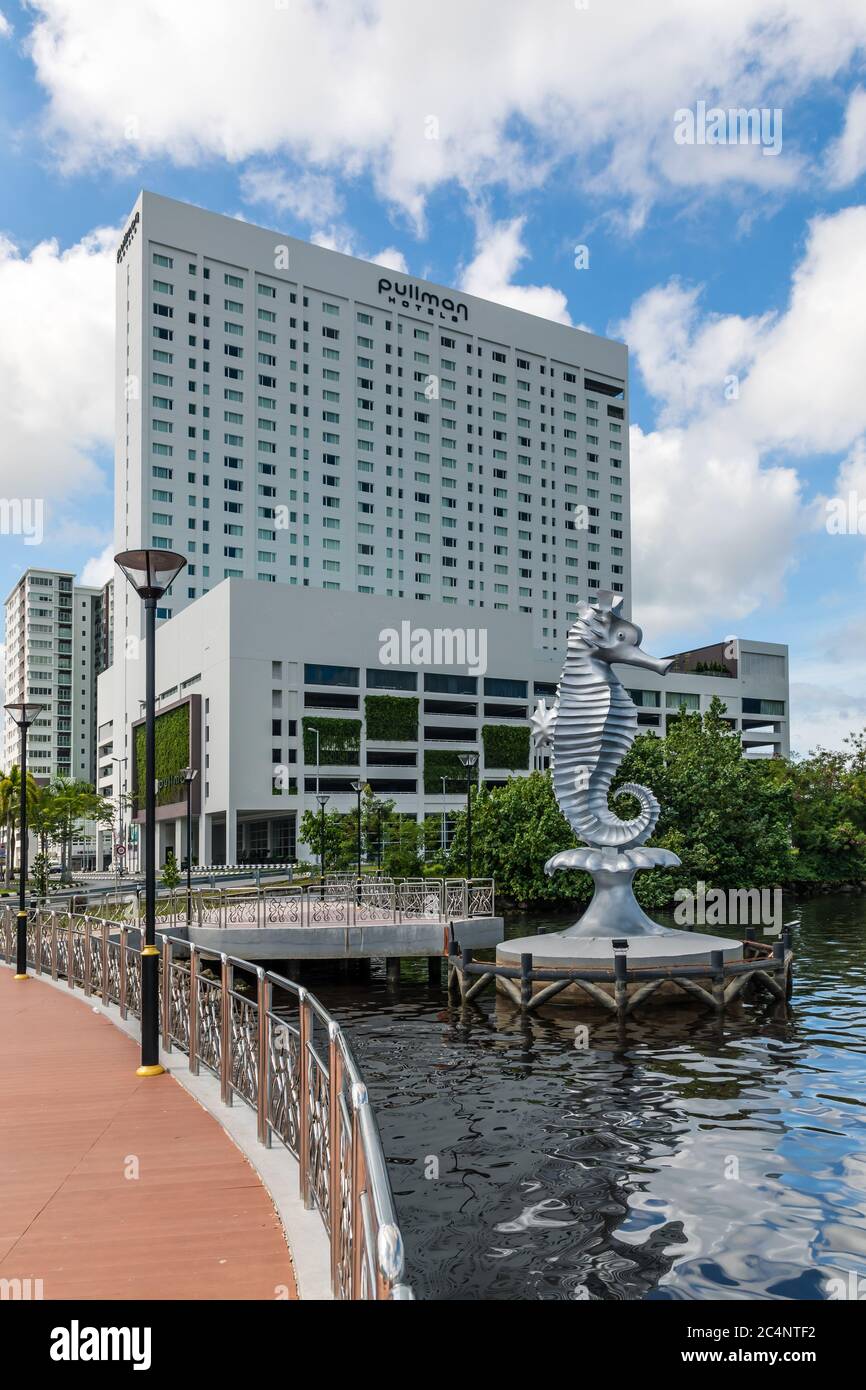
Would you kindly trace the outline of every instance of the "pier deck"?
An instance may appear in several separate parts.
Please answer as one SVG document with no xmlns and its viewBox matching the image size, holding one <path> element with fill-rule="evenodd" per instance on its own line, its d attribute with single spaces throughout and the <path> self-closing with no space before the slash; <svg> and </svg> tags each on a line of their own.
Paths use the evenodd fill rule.
<svg viewBox="0 0 866 1390">
<path fill-rule="evenodd" d="M 4 1116 L 0 1134 L 0 1280 L 31 1280 L 29 1296 L 50 1299 L 268 1299 L 297 1296 L 291 1258 L 274 1206 L 259 1177 L 219 1124 L 171 1076 L 137 1077 L 138 1047 L 93 1004 L 37 978 L 18 983 L 7 968 L 0 971 L 0 1110 Z"/>
</svg>

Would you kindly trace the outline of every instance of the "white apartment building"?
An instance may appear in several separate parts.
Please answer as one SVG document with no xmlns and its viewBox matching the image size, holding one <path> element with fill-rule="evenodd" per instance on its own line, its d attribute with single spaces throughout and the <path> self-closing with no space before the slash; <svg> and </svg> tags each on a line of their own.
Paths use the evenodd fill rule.
<svg viewBox="0 0 866 1390">
<path fill-rule="evenodd" d="M 59 775 L 95 783 L 96 679 L 107 655 L 103 634 L 103 593 L 100 589 L 76 586 L 74 573 L 32 568 L 25 572 L 5 601 L 5 685 L 7 702 L 25 699 L 43 703 L 44 710 L 28 734 L 28 768 L 41 783 Z M 20 732 L 12 720 L 6 719 L 4 729 L 4 766 L 8 768 L 20 760 Z"/>
<path fill-rule="evenodd" d="M 317 808 L 316 790 L 328 796 L 328 811 L 354 809 L 356 779 L 417 820 L 461 809 L 465 803 L 465 772 L 457 761 L 461 751 L 479 753 L 479 781 L 493 786 L 530 769 L 529 716 L 539 696 L 553 702 L 562 656 L 534 649 L 532 615 L 475 610 L 436 603 L 413 605 L 409 622 L 405 600 L 286 586 L 263 587 L 254 580 L 225 581 L 157 629 L 157 766 L 162 762 L 160 720 L 173 721 L 173 762 L 161 763 L 168 782 L 158 804 L 159 863 L 171 847 L 180 863 L 185 855 L 185 790 L 169 781 L 182 765 L 198 770 L 193 786 L 194 854 L 201 863 L 283 861 L 296 856 L 301 815 Z M 616 670 L 638 705 L 641 730 L 662 734 L 681 708 L 705 709 L 715 693 L 724 700 L 731 725 L 741 731 L 745 752 L 787 753 L 787 650 L 781 646 L 734 640 L 722 649 L 722 660 L 685 653 L 665 678 L 627 666 Z M 144 662 L 126 661 L 127 724 L 140 726 L 144 710 Z M 108 719 L 100 725 L 100 789 L 111 794 L 115 731 Z M 133 733 L 129 743 L 132 792 L 140 782 L 142 745 Z"/>
<path fill-rule="evenodd" d="M 528 614 L 538 650 L 559 648 L 578 597 L 602 587 L 629 595 L 627 348 L 617 343 L 145 191 L 136 203 L 117 255 L 117 421 L 115 538 L 118 550 L 155 545 L 185 555 L 188 567 L 159 616 L 171 617 L 227 577 L 389 597 Z M 118 631 L 139 630 L 140 607 L 132 594 L 116 590 Z"/>
</svg>

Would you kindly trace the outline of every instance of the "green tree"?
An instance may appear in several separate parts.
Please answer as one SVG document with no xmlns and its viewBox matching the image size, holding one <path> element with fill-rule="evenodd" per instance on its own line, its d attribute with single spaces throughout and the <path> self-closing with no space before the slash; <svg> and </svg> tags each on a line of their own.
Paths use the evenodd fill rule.
<svg viewBox="0 0 866 1390">
<path fill-rule="evenodd" d="M 169 890 L 173 890 L 178 887 L 181 878 L 173 849 L 168 849 L 166 855 L 165 863 L 162 870 L 161 879 L 162 885 Z"/>
<path fill-rule="evenodd" d="M 623 761 L 613 787 L 613 805 L 624 819 L 638 813 L 637 800 L 626 795 L 616 799 L 616 788 L 629 780 L 650 787 L 661 803 L 661 815 L 650 845 L 668 848 L 680 856 L 682 868 L 641 873 L 635 879 L 635 894 L 646 907 L 669 905 L 678 886 L 692 886 L 700 879 L 716 887 L 768 887 L 786 883 L 791 872 L 791 797 L 788 783 L 767 776 L 764 762 L 743 758 L 740 735 L 725 722 L 725 705 L 716 696 L 705 713 L 683 711 L 669 725 L 665 740 L 650 734 L 639 736 Z"/>
<path fill-rule="evenodd" d="M 413 815 L 398 815 L 390 816 L 387 828 L 388 832 L 385 850 L 384 866 L 386 873 L 395 878 L 420 876 L 422 871 L 422 857 L 423 829 Z"/>
<path fill-rule="evenodd" d="M 589 898 L 592 887 L 587 875 L 576 872 L 545 875 L 543 866 L 550 856 L 578 843 L 556 802 L 549 773 L 534 771 L 527 776 L 510 778 L 504 786 L 480 790 L 472 796 L 472 839 L 473 877 L 495 877 L 498 892 L 520 903 L 564 901 Z M 448 853 L 447 867 L 450 875 L 461 877 L 466 873 L 466 810 L 453 816 L 454 830 Z"/>
<path fill-rule="evenodd" d="M 53 828 L 50 833 L 52 840 L 59 845 L 61 856 L 61 882 L 70 882 L 71 874 L 71 850 L 76 831 L 83 821 L 94 821 L 98 824 L 111 824 L 114 819 L 114 809 L 110 801 L 100 796 L 89 783 L 79 780 L 57 777 L 52 783 L 47 793 L 51 809 Z"/>
<path fill-rule="evenodd" d="M 351 861 L 347 856 L 347 838 L 342 823 L 349 818 L 338 811 L 326 813 L 323 819 L 320 809 L 306 810 L 303 815 L 300 828 L 301 838 L 310 848 L 314 855 L 317 867 L 320 860 L 322 847 L 322 823 L 324 819 L 324 862 L 325 872 L 343 871 L 350 866 Z"/>
<path fill-rule="evenodd" d="M 863 880 L 866 876 L 866 730 L 843 739 L 844 748 L 834 752 L 819 747 L 803 759 L 787 762 L 769 760 L 764 764 L 766 777 L 778 785 L 787 787 L 792 801 L 792 857 L 791 882 L 804 887 Z"/>
<path fill-rule="evenodd" d="M 7 773 L 0 773 L 0 820 L 5 828 L 6 854 L 5 877 L 5 885 L 8 889 L 14 875 L 15 865 L 15 839 L 20 816 L 21 778 L 20 767 L 15 763 Z M 28 771 L 26 790 L 28 821 L 31 816 L 39 799 L 40 789 L 32 774 Z"/>
</svg>

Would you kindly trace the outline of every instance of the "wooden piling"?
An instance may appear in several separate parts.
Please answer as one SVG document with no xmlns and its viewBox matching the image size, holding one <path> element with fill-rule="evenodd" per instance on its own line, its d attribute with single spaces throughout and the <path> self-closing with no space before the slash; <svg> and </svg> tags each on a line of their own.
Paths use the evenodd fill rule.
<svg viewBox="0 0 866 1390">
<path fill-rule="evenodd" d="M 725 1001 L 724 953 L 720 950 L 712 950 L 710 954 L 710 965 L 712 977 L 712 996 L 716 1010 L 720 1013 L 724 1011 Z"/>
<path fill-rule="evenodd" d="M 521 1007 L 526 1008 L 532 1000 L 532 977 L 533 957 L 531 953 L 522 953 L 520 959 L 521 976 L 520 985 L 520 991 Z"/>
</svg>

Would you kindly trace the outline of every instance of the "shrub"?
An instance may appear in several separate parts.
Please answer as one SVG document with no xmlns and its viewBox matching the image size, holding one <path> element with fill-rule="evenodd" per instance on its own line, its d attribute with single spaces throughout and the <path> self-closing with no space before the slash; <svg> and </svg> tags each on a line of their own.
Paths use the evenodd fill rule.
<svg viewBox="0 0 866 1390">
<path fill-rule="evenodd" d="M 365 700 L 366 734 L 368 739 L 403 741 L 418 740 L 418 712 L 419 702 L 417 697 L 404 697 L 388 695 L 366 695 Z"/>
</svg>

